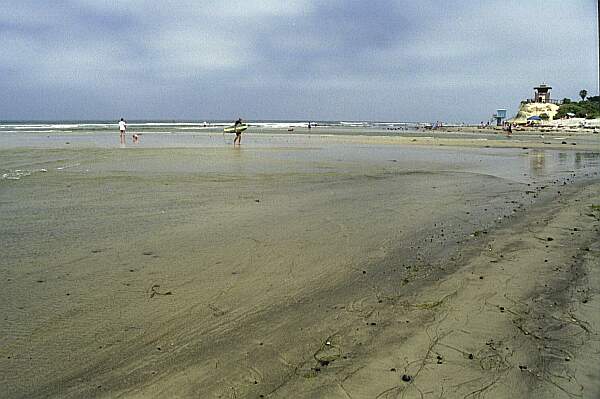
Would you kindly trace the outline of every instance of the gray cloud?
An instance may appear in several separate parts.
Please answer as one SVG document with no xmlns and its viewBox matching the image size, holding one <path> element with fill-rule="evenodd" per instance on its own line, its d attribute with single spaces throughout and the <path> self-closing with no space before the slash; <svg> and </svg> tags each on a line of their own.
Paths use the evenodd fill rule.
<svg viewBox="0 0 600 399">
<path fill-rule="evenodd" d="M 0 52 L 0 84 L 6 95 L 0 109 L 0 119 L 110 118 L 123 114 L 131 118 L 227 118 L 238 115 L 248 118 L 274 119 L 278 118 L 478 121 L 489 116 L 497 107 L 515 107 L 534 85 L 546 81 L 554 86 L 555 97 L 575 96 L 582 87 L 595 92 L 597 48 L 595 2 L 590 0 L 544 1 L 466 1 L 458 2 L 392 0 L 364 1 L 261 0 L 208 2 L 131 0 L 127 1 L 90 0 L 45 2 L 8 0 L 0 4 L 0 33 L 4 40 Z"/>
</svg>

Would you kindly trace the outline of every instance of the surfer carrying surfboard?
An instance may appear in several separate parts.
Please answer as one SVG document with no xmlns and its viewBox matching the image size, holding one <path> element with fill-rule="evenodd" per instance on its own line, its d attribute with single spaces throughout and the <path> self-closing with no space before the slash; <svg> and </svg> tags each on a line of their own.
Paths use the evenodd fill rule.
<svg viewBox="0 0 600 399">
<path fill-rule="evenodd" d="M 236 135 L 233 144 L 241 144 L 241 135 L 248 127 L 248 125 L 243 123 L 241 118 L 238 119 L 238 120 L 234 122 L 234 124 L 224 128 L 222 133 L 235 133 Z"/>
<path fill-rule="evenodd" d="M 237 128 L 239 127 L 237 126 L 241 126 L 243 123 L 241 118 L 237 118 L 239 119 L 234 123 L 234 131 L 236 135 L 235 140 L 234 138 L 233 145 L 235 146 L 237 140 L 239 146 L 240 144 L 241 146 L 241 138 L 242 130 Z"/>
</svg>

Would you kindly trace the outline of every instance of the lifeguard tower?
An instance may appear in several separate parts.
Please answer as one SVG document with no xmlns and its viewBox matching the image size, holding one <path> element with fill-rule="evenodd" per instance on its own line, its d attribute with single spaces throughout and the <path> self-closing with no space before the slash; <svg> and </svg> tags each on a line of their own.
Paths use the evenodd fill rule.
<svg viewBox="0 0 600 399">
<path fill-rule="evenodd" d="M 506 109 L 497 109 L 495 115 L 494 113 L 493 117 L 496 121 L 497 126 L 502 126 L 503 119 L 507 118 L 506 117 L 507 111 Z"/>
<path fill-rule="evenodd" d="M 534 87 L 534 95 L 533 102 L 540 103 L 551 103 L 550 94 L 550 90 L 553 88 L 544 84 L 542 84 L 537 87 Z"/>
</svg>

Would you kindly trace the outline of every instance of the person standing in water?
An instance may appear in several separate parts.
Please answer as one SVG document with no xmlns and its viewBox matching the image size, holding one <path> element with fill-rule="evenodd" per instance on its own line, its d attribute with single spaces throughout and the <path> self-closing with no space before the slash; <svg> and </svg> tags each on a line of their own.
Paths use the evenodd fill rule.
<svg viewBox="0 0 600 399">
<path fill-rule="evenodd" d="M 237 118 L 239 119 L 234 123 L 234 129 L 236 136 L 233 142 L 234 147 L 236 143 L 237 140 L 238 145 L 241 145 L 241 134 L 242 134 L 241 130 L 238 130 L 238 126 L 241 126 L 243 123 L 241 118 Z"/>
<path fill-rule="evenodd" d="M 120 138 L 120 143 L 121 145 L 125 145 L 125 139 L 126 123 L 123 118 L 121 118 L 118 124 L 119 124 Z"/>
</svg>

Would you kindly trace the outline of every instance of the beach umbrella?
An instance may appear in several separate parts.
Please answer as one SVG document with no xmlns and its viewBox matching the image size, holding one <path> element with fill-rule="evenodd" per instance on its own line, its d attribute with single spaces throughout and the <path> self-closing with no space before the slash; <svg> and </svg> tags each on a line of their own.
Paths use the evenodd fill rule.
<svg viewBox="0 0 600 399">
<path fill-rule="evenodd" d="M 527 120 L 530 121 L 539 121 L 543 119 L 539 116 L 535 115 L 534 116 L 528 117 Z"/>
</svg>

